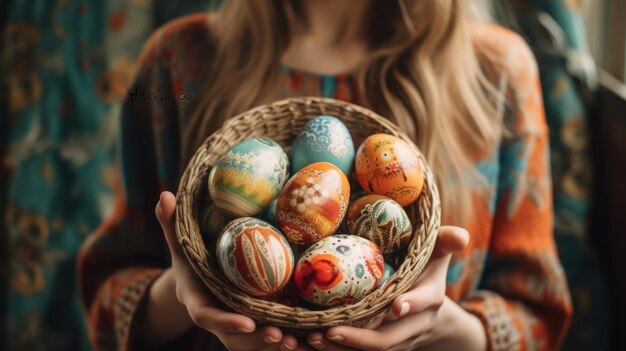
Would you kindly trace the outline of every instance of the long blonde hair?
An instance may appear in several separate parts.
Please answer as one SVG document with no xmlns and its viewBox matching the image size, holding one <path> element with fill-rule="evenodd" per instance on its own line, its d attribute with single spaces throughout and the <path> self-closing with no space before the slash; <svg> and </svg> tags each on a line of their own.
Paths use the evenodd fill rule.
<svg viewBox="0 0 626 351">
<path fill-rule="evenodd" d="M 500 137 L 501 131 L 493 98 L 495 91 L 481 70 L 470 32 L 467 0 L 387 0 L 372 2 L 370 25 L 368 58 L 356 75 L 366 105 L 397 124 L 412 137 L 425 155 L 434 173 L 442 196 L 443 208 L 447 218 L 457 224 L 464 224 L 471 219 L 473 204 L 471 189 L 476 186 L 484 188 L 487 184 L 475 167 L 476 159 L 492 148 Z M 184 132 L 183 149 L 187 158 L 208 134 L 220 126 L 225 119 L 271 99 L 280 73 L 281 58 L 290 43 L 290 16 L 304 16 L 297 0 L 275 0 L 261 1 L 225 0 L 217 17 L 219 22 L 211 28 L 214 53 L 204 75 L 206 83 L 196 110 Z"/>
</svg>

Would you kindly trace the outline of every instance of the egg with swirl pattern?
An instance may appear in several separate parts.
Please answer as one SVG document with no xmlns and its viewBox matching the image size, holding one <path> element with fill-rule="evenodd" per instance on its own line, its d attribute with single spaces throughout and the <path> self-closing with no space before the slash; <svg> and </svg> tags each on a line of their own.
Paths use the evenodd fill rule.
<svg viewBox="0 0 626 351">
<path fill-rule="evenodd" d="M 336 117 L 323 115 L 316 117 L 310 120 L 305 126 L 294 142 L 290 157 L 292 170 L 293 174 L 306 166 L 313 163 L 320 162 L 328 162 L 333 164 L 343 171 L 346 176 L 350 175 L 354 162 L 355 149 L 351 135 L 348 129 L 342 121 Z"/>
<path fill-rule="evenodd" d="M 376 244 L 366 239 L 352 235 L 339 234 L 327 237 L 314 244 L 304 252 L 296 265 L 294 272 L 294 281 L 302 299 L 317 306 L 326 307 L 349 304 L 356 302 L 374 290 L 379 284 L 384 272 L 384 263 L 382 254 Z"/>
<path fill-rule="evenodd" d="M 307 245 L 315 242 L 334 233 L 342 221 L 347 210 L 350 193 L 350 188 L 348 180 L 344 173 L 331 163 L 323 162 L 318 162 L 305 167 L 295 174 L 287 183 L 278 198 L 276 209 L 276 218 L 282 231 L 290 243 L 298 245 Z"/>
<path fill-rule="evenodd" d="M 385 254 L 393 252 L 408 245 L 412 237 L 412 224 L 406 212 L 398 203 L 391 199 L 381 195 L 367 195 L 358 199 L 351 204 L 348 210 L 347 217 L 347 226 L 350 233 L 366 238 L 376 243 Z"/>
<path fill-rule="evenodd" d="M 269 224 L 259 219 L 250 217 L 241 217 L 228 223 L 218 238 L 216 249 L 216 256 L 218 264 L 226 277 L 234 286 L 255 297 L 268 297 L 277 293 L 287 285 L 292 276 L 294 264 L 294 256 L 289 244 L 280 232 Z"/>
<path fill-rule="evenodd" d="M 280 192 L 288 177 L 289 159 L 281 146 L 271 139 L 260 137 L 243 140 L 223 154 L 211 169 L 208 180 L 209 190 L 211 197 L 216 206 L 238 217 L 249 216 L 255 216 L 262 212 Z"/>
</svg>

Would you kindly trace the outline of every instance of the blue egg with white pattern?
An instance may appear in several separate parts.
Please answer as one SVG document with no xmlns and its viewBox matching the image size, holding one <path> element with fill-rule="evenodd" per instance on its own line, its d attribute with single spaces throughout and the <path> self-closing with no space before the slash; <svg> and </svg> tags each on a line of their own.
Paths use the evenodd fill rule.
<svg viewBox="0 0 626 351">
<path fill-rule="evenodd" d="M 320 116 L 314 118 L 307 123 L 302 131 L 295 140 L 291 153 L 291 158 L 292 174 L 313 163 L 320 162 L 327 162 L 331 163 L 337 167 L 345 174 L 349 176 L 354 162 L 355 152 L 354 144 L 350 133 L 346 125 L 337 118 L 332 116 Z"/>
</svg>

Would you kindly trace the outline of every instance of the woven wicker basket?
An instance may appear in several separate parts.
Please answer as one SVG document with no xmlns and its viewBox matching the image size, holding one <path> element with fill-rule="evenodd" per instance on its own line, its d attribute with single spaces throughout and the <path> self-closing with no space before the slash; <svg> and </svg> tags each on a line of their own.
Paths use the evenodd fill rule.
<svg viewBox="0 0 626 351">
<path fill-rule="evenodd" d="M 227 306 L 254 319 L 260 324 L 273 325 L 296 335 L 302 335 L 308 331 L 325 329 L 337 325 L 363 326 L 388 309 L 394 298 L 409 290 L 429 259 L 440 224 L 440 200 L 434 180 L 421 152 L 399 128 L 384 118 L 365 108 L 332 99 L 313 97 L 303 97 L 284 100 L 254 108 L 227 121 L 222 128 L 205 140 L 190 161 L 181 179 L 177 195 L 176 224 L 177 237 L 190 263 L 212 293 Z M 212 250 L 207 250 L 199 229 L 198 220 L 200 208 L 207 200 L 207 178 L 212 166 L 222 154 L 237 143 L 251 137 L 262 136 L 273 139 L 284 147 L 291 145 L 308 120 L 320 115 L 332 115 L 342 120 L 351 132 L 355 145 L 359 145 L 368 136 L 375 133 L 388 133 L 404 139 L 417 152 L 424 171 L 425 181 L 423 193 L 416 202 L 406 208 L 415 230 L 408 249 L 400 254 L 395 274 L 376 290 L 356 303 L 326 309 L 321 311 L 289 306 L 249 296 L 231 285 L 219 269 Z"/>
</svg>

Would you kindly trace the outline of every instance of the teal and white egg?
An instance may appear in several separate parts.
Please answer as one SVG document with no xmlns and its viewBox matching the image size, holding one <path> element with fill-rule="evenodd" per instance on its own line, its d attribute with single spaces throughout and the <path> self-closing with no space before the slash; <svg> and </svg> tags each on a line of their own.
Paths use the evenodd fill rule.
<svg viewBox="0 0 626 351">
<path fill-rule="evenodd" d="M 262 212 L 280 192 L 288 177 L 289 161 L 288 157 L 280 145 L 270 139 L 258 137 L 248 139 L 234 146 L 217 161 L 210 172 L 208 181 L 209 191 L 213 201 L 220 209 L 237 216 L 255 216 Z"/>
<path fill-rule="evenodd" d="M 346 175 L 350 175 L 351 170 L 354 162 L 355 149 L 351 135 L 344 123 L 336 117 L 328 116 L 319 116 L 309 121 L 294 142 L 291 153 L 292 173 L 294 174 L 301 169 L 308 165 L 318 162 L 328 162 L 333 164 L 337 167 Z"/>
</svg>

